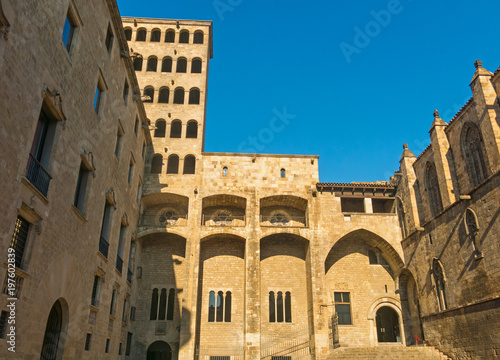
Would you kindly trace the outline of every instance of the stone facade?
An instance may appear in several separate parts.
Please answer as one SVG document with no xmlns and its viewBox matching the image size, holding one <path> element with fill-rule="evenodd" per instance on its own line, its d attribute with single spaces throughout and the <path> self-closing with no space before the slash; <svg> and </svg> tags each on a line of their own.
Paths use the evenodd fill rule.
<svg viewBox="0 0 500 360">
<path fill-rule="evenodd" d="M 9 308 L 8 274 L 16 274 L 16 355 L 23 359 L 91 359 L 323 359 L 353 355 L 333 349 L 335 337 L 343 348 L 355 347 L 368 357 L 399 344 L 398 358 L 405 357 L 404 346 L 414 345 L 416 335 L 457 359 L 493 359 L 498 356 L 499 260 L 498 238 L 500 139 L 497 120 L 499 75 L 490 73 L 479 64 L 471 84 L 473 97 L 448 125 L 436 114 L 430 133 L 432 143 L 418 158 L 405 146 L 399 169 L 392 180 L 367 183 L 320 183 L 317 156 L 204 152 L 208 69 L 212 53 L 212 23 L 208 21 L 120 18 L 114 0 L 60 1 L 49 7 L 45 0 L 29 5 L 9 0 L 0 0 L 1 109 L 7 118 L 0 124 L 1 180 L 3 184 L 0 253 L 6 255 L 0 325 L 4 325 Z M 15 271 L 9 270 L 7 256 L 10 246 L 22 254 Z M 0 348 L 0 356 L 13 357 L 6 347 Z M 429 357 L 444 358 L 441 354 L 428 350 Z M 47 132 L 38 131 L 46 123 Z"/>
</svg>

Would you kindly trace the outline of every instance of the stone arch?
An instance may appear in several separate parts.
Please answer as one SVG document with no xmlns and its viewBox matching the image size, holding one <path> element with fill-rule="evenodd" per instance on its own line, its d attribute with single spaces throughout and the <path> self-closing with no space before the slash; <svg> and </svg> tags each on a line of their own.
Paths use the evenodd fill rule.
<svg viewBox="0 0 500 360">
<path fill-rule="evenodd" d="M 69 306 L 64 298 L 60 298 L 55 301 L 51 308 L 47 318 L 41 351 L 41 358 L 49 360 L 59 360 L 63 359 L 65 344 L 67 336 L 69 317 Z"/>
<path fill-rule="evenodd" d="M 208 196 L 202 199 L 202 225 L 209 226 L 222 226 L 226 225 L 237 226 L 244 226 L 246 223 L 246 209 L 247 199 L 241 196 L 230 194 L 218 194 Z M 223 222 L 217 222 L 216 218 L 222 211 L 230 217 Z"/>
<path fill-rule="evenodd" d="M 417 336 L 421 339 L 423 339 L 423 330 L 421 320 L 421 316 L 418 285 L 412 273 L 409 269 L 405 268 L 400 273 L 397 280 L 397 293 L 399 294 L 401 303 L 403 326 L 404 326 L 405 340 L 406 345 L 415 345 L 415 340 L 414 336 Z"/>
<path fill-rule="evenodd" d="M 159 231 L 166 231 L 167 227 L 169 232 L 171 232 L 174 226 L 182 225 L 186 225 L 188 217 L 189 202 L 189 198 L 185 196 L 171 193 L 156 193 L 154 194 L 150 194 L 143 197 L 144 211 L 141 220 L 141 227 L 152 229 L 156 229 Z"/>
<path fill-rule="evenodd" d="M 466 122 L 462 128 L 460 140 L 461 144 L 462 155 L 465 161 L 468 175 L 470 180 L 471 186 L 473 188 L 477 186 L 485 180 L 488 175 L 486 154 L 483 138 L 480 129 L 474 124 L 470 122 Z"/>
<path fill-rule="evenodd" d="M 292 226 L 305 227 L 308 223 L 307 219 L 308 205 L 308 200 L 304 199 L 304 198 L 292 195 L 276 195 L 265 197 L 260 199 L 260 221 L 263 226 Z"/>
<path fill-rule="evenodd" d="M 147 352 L 147 360 L 171 360 L 172 356 L 172 350 L 169 344 L 163 341 L 159 340 L 154 342 L 148 347 Z"/>
<path fill-rule="evenodd" d="M 370 333 L 370 338 L 372 345 L 381 344 L 379 343 L 384 343 L 387 341 L 380 341 L 378 330 L 379 326 L 377 316 L 381 310 L 385 308 L 389 308 L 396 314 L 397 318 L 397 330 L 391 327 L 390 329 L 385 329 L 388 331 L 396 331 L 400 335 L 393 341 L 388 341 L 398 343 L 402 342 L 405 337 L 405 329 L 403 325 L 403 320 L 401 304 L 398 300 L 393 298 L 387 297 L 383 297 L 375 300 L 372 304 L 368 310 L 368 319 L 372 323 Z"/>
</svg>

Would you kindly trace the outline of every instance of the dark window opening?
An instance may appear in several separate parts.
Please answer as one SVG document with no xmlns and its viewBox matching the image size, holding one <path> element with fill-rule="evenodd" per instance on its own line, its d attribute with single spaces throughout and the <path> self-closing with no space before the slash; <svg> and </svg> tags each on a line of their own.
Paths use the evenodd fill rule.
<svg viewBox="0 0 500 360">
<path fill-rule="evenodd" d="M 341 198 L 341 208 L 342 212 L 363 213 L 365 212 L 364 203 L 364 199 L 362 198 Z"/>
<path fill-rule="evenodd" d="M 193 43 L 196 44 L 203 44 L 204 40 L 204 35 L 202 31 L 196 31 L 194 32 Z"/>
<path fill-rule="evenodd" d="M 92 334 L 87 333 L 86 336 L 85 347 L 85 351 L 90 351 L 91 349 L 91 344 Z"/>
<path fill-rule="evenodd" d="M 151 42 L 160 42 L 161 36 L 161 31 L 157 29 L 153 30 L 152 29 L 151 36 Z"/>
<path fill-rule="evenodd" d="M 105 40 L 105 45 L 107 49 L 108 52 L 110 53 L 112 49 L 113 41 L 114 37 L 110 26 L 108 26 L 108 27 Z"/>
<path fill-rule="evenodd" d="M 158 290 L 156 287 L 154 290 L 153 288 L 152 296 L 150 314 L 150 320 L 156 320 L 157 318 L 158 300 Z"/>
<path fill-rule="evenodd" d="M 394 199 L 382 199 L 372 198 L 372 205 L 373 213 L 394 213 Z"/>
<path fill-rule="evenodd" d="M 273 291 L 272 290 L 269 294 L 269 322 L 276 322 L 275 305 L 276 307 L 275 300 L 275 295 Z"/>
<path fill-rule="evenodd" d="M 127 41 L 131 41 L 132 37 L 132 29 L 128 28 L 124 30 L 126 39 Z"/>
<path fill-rule="evenodd" d="M 148 87 L 146 88 L 145 88 L 143 93 L 144 97 L 148 97 L 143 100 L 144 103 L 152 103 L 154 99 L 154 88 L 152 87 Z"/>
<path fill-rule="evenodd" d="M 168 298 L 167 311 L 167 320 L 173 320 L 174 316 L 174 312 L 175 294 L 175 288 L 174 290 L 173 288 L 169 290 Z"/>
<path fill-rule="evenodd" d="M 114 206 L 106 200 L 103 215 L 102 225 L 99 246 L 99 251 L 106 259 L 108 255 L 109 245 L 109 236 L 111 225 L 112 218 L 114 210 Z"/>
<path fill-rule="evenodd" d="M 161 88 L 159 91 L 158 103 L 168 103 L 169 101 L 169 88 Z"/>
<path fill-rule="evenodd" d="M 84 204 L 91 172 L 85 166 L 82 161 L 79 170 L 73 204 L 83 215 L 85 212 Z"/>
<path fill-rule="evenodd" d="M 155 154 L 152 159 L 151 165 L 151 169 L 150 173 L 153 174 L 160 174 L 162 171 L 163 159 L 162 155 L 158 154 Z"/>
<path fill-rule="evenodd" d="M 191 73 L 201 73 L 202 71 L 202 63 L 201 59 L 193 59 L 192 62 Z"/>
<path fill-rule="evenodd" d="M 217 299 L 216 316 L 216 320 L 217 322 L 221 322 L 223 321 L 223 317 L 224 299 L 223 292 L 221 291 L 219 291 L 217 295 Z"/>
<path fill-rule="evenodd" d="M 186 134 L 186 138 L 197 138 L 198 126 L 197 122 L 195 121 L 189 121 L 187 124 Z"/>
<path fill-rule="evenodd" d="M 169 156 L 167 164 L 167 174 L 178 174 L 179 162 L 179 156 L 174 154 Z"/>
<path fill-rule="evenodd" d="M 186 73 L 187 71 L 187 59 L 185 58 L 179 58 L 177 61 L 176 72 L 179 73 Z"/>
<path fill-rule="evenodd" d="M 133 66 L 135 71 L 142 71 L 143 62 L 143 58 L 141 57 L 135 57 L 133 61 Z"/>
<path fill-rule="evenodd" d="M 184 104 L 184 100 L 185 92 L 183 88 L 176 88 L 174 94 L 174 104 Z"/>
<path fill-rule="evenodd" d="M 106 339 L 105 352 L 105 353 L 109 353 L 110 341 L 110 339 Z"/>
<path fill-rule="evenodd" d="M 126 348 L 125 355 L 128 356 L 129 356 L 131 352 L 131 348 L 132 336 L 133 334 L 129 332 L 127 334 Z"/>
<path fill-rule="evenodd" d="M 13 235 L 10 244 L 10 248 L 15 249 L 15 267 L 23 270 L 24 255 L 27 245 L 29 231 L 30 227 L 30 223 L 21 216 L 17 216 Z"/>
<path fill-rule="evenodd" d="M 426 170 L 425 177 L 426 181 L 425 183 L 430 207 L 431 215 L 433 217 L 443 210 L 442 200 L 439 187 L 439 183 L 436 170 L 434 164 L 428 162 L 426 166 Z"/>
<path fill-rule="evenodd" d="M 231 298 L 232 296 L 230 291 L 228 291 L 227 293 L 226 291 L 225 303 L 225 307 L 224 322 L 231 322 Z"/>
<path fill-rule="evenodd" d="M 183 30 L 180 32 L 179 39 L 179 43 L 189 43 L 189 32 L 187 30 Z"/>
<path fill-rule="evenodd" d="M 73 41 L 74 32 L 76 27 L 72 17 L 68 11 L 66 18 L 63 30 L 63 35 L 62 39 L 68 52 L 70 52 L 72 43 Z"/>
<path fill-rule="evenodd" d="M 147 62 L 147 66 L 146 71 L 149 72 L 156 72 L 157 70 L 158 59 L 155 57 L 150 57 Z"/>
<path fill-rule="evenodd" d="M 191 89 L 189 93 L 189 104 L 194 104 L 198 105 L 200 102 L 200 90 L 198 89 Z"/>
<path fill-rule="evenodd" d="M 166 316 L 167 296 L 167 294 L 166 289 L 162 289 L 161 292 L 159 306 L 159 313 L 158 320 L 165 320 Z"/>
<path fill-rule="evenodd" d="M 168 57 L 167 57 L 162 60 L 162 67 L 161 71 L 164 72 L 172 72 L 172 58 Z"/>
<path fill-rule="evenodd" d="M 154 137 L 165 137 L 166 121 L 164 120 L 157 120 L 155 126 Z"/>
<path fill-rule="evenodd" d="M 173 30 L 167 30 L 165 34 L 165 42 L 170 43 L 176 42 L 175 41 L 175 31 Z"/>
<path fill-rule="evenodd" d="M 146 41 L 146 35 L 147 33 L 145 29 L 139 29 L 137 32 L 136 37 L 136 41 Z"/>
<path fill-rule="evenodd" d="M 223 176 L 228 176 L 228 169 L 229 168 L 225 167 L 223 169 Z"/>
<path fill-rule="evenodd" d="M 125 82 L 123 92 L 123 98 L 126 103 L 128 99 L 129 89 L 129 85 L 127 80 L 125 80 Z"/>
<path fill-rule="evenodd" d="M 292 322 L 291 303 L 291 294 L 290 292 L 286 292 L 285 297 L 285 322 L 290 323 Z"/>
<path fill-rule="evenodd" d="M 94 280 L 92 291 L 91 300 L 91 305 L 97 307 L 98 307 L 99 303 L 100 290 L 101 278 L 97 275 L 95 275 Z"/>
<path fill-rule="evenodd" d="M 62 325 L 63 319 L 62 308 L 60 302 L 56 301 L 51 310 L 48 318 L 43 341 L 41 355 L 41 359 L 48 360 L 56 360 L 58 356 L 58 353 L 62 352 L 63 349 L 59 349 L 59 344 L 61 337 L 65 337 L 66 334 L 62 333 Z"/>
<path fill-rule="evenodd" d="M 285 178 L 286 174 L 286 170 L 285 169 L 281 169 L 280 172 L 280 174 L 281 178 Z"/>
<path fill-rule="evenodd" d="M 372 264 L 378 264 L 378 261 L 377 256 L 375 252 L 371 250 L 368 251 L 369 263 Z"/>
<path fill-rule="evenodd" d="M 283 295 L 281 291 L 280 290 L 277 294 L 277 322 L 283 322 Z"/>
<path fill-rule="evenodd" d="M 170 138 L 181 138 L 182 130 L 182 122 L 178 120 L 174 120 L 171 124 L 170 134 Z"/>
<path fill-rule="evenodd" d="M 189 155 L 184 158 L 184 165 L 183 174 L 195 174 L 195 165 L 196 161 L 194 156 L 193 155 Z"/>
<path fill-rule="evenodd" d="M 209 296 L 209 305 L 208 322 L 214 322 L 215 320 L 215 293 L 214 291 L 210 291 Z"/>
<path fill-rule="evenodd" d="M 484 153 L 482 148 L 484 146 L 480 130 L 474 125 L 470 124 L 466 124 L 462 131 L 462 152 L 467 166 L 467 170 L 472 186 L 475 187 L 484 181 L 487 176 L 487 171 Z"/>
</svg>

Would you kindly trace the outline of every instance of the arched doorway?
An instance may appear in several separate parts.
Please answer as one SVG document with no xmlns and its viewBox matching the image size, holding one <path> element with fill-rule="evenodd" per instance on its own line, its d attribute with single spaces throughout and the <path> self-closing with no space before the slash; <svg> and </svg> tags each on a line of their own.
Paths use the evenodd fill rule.
<svg viewBox="0 0 500 360">
<path fill-rule="evenodd" d="M 376 314 L 376 318 L 377 336 L 379 343 L 394 342 L 401 342 L 401 339 L 399 323 L 399 316 L 395 310 L 388 306 L 384 306 L 379 308 Z"/>
<path fill-rule="evenodd" d="M 171 349 L 169 345 L 165 342 L 163 341 L 156 341 L 149 346 L 147 350 L 147 360 L 171 360 Z"/>
<path fill-rule="evenodd" d="M 65 319 L 63 314 L 67 314 L 67 311 L 64 311 L 65 307 L 63 303 L 59 300 L 57 300 L 52 307 L 50 311 L 46 326 L 40 359 L 43 360 L 54 360 L 61 359 L 64 348 L 64 343 L 67 326 L 67 315 Z"/>
</svg>

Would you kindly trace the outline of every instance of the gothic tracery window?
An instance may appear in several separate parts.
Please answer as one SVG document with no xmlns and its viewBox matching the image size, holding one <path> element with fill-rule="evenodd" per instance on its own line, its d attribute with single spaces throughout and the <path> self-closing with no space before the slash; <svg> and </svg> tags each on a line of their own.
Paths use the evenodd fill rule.
<svg viewBox="0 0 500 360">
<path fill-rule="evenodd" d="M 437 214 L 443 210 L 442 200 L 439 187 L 439 183 L 436 170 L 435 165 L 430 162 L 428 162 L 426 166 L 425 175 L 425 183 L 432 217 L 436 216 Z"/>
<path fill-rule="evenodd" d="M 471 124 L 466 124 L 462 131 L 462 151 L 467 165 L 467 169 L 472 186 L 475 187 L 481 183 L 487 177 L 487 173 L 484 156 L 482 149 L 482 140 L 480 132 L 478 128 Z"/>
<path fill-rule="evenodd" d="M 436 293 L 438 300 L 439 307 L 440 311 L 447 310 L 447 305 L 445 289 L 445 281 L 444 272 L 439 260 L 435 258 L 433 261 L 433 267 L 432 271 L 435 284 L 436 288 Z"/>
</svg>

